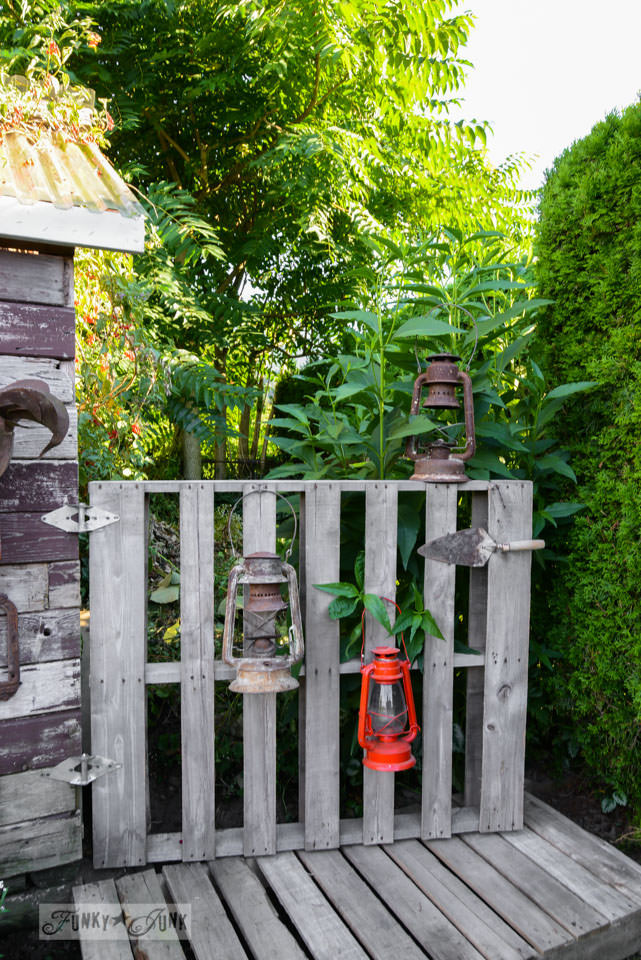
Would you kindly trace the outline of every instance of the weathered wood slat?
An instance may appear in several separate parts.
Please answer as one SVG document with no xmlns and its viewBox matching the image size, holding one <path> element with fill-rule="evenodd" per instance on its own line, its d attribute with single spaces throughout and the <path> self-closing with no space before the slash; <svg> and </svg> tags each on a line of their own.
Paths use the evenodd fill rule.
<svg viewBox="0 0 641 960">
<path fill-rule="evenodd" d="M 479 806 L 481 792 L 483 728 L 484 671 L 482 663 L 468 670 L 466 681 L 465 763 L 465 783 L 464 792 L 466 804 Z M 487 624 L 487 566 L 469 569 L 468 642 L 470 648 L 485 652 Z M 487 529 L 488 523 L 487 515 L 488 509 L 486 493 L 473 493 L 471 499 L 471 527 Z"/>
<path fill-rule="evenodd" d="M 19 718 L 15 720 L 3 720 L 0 729 L 0 774 L 4 775 L 31 769 L 37 769 L 57 764 L 71 755 L 78 755 L 81 751 L 80 709 L 76 709 Z"/>
<path fill-rule="evenodd" d="M 42 610 L 48 606 L 49 572 L 47 564 L 31 564 L 27 565 L 0 566 L 0 592 L 6 594 L 15 605 L 19 613 Z"/>
<path fill-rule="evenodd" d="M 205 865 L 201 863 L 191 863 L 164 867 L 162 873 L 175 904 L 188 904 L 191 909 L 191 921 L 189 925 L 189 942 L 197 960 L 246 960 L 246 954 L 218 896 L 211 883 Z"/>
<path fill-rule="evenodd" d="M 94 864 L 98 867 L 117 865 L 140 865 L 146 863 L 146 785 L 147 781 L 146 708 L 144 673 L 146 658 L 147 550 L 145 493 L 139 484 L 124 484 L 107 489 L 99 483 L 90 484 L 91 503 L 118 515 L 121 520 L 91 533 L 95 546 L 90 557 L 92 748 L 96 753 L 121 763 L 123 767 L 94 783 L 93 790 L 93 840 Z"/>
<path fill-rule="evenodd" d="M 278 898 L 315 960 L 367 960 L 367 956 L 342 920 L 336 914 L 316 885 L 293 853 L 284 853 L 276 857 L 261 858 L 257 861 L 260 871 Z"/>
<path fill-rule="evenodd" d="M 31 818 L 40 818 L 69 812 L 77 808 L 76 790 L 68 784 L 43 776 L 44 770 L 22 772 L 0 777 L 0 827 L 23 821 L 27 812 Z"/>
<path fill-rule="evenodd" d="M 488 561 L 488 613 L 485 676 L 482 775 L 480 814 L 480 832 L 521 829 L 523 825 L 524 764 L 529 638 L 530 581 L 531 552 L 495 552 Z M 531 538 L 532 483 L 524 481 L 494 481 L 488 491 L 488 533 L 498 543 Z"/>
<path fill-rule="evenodd" d="M 349 864 L 340 851 L 318 851 L 312 853 L 300 852 L 299 857 L 310 872 L 334 907 L 374 960 L 422 960 L 426 956 L 389 911 L 384 908 L 377 896 Z"/>
<path fill-rule="evenodd" d="M 21 667 L 20 676 L 21 683 L 15 694 L 8 700 L 2 703 L 1 717 L 3 721 L 45 713 L 72 709 L 80 705 L 80 659 L 73 659 L 35 664 L 29 664 Z"/>
<path fill-rule="evenodd" d="M 578 938 L 608 924 L 607 920 L 600 911 L 587 904 L 563 884 L 549 874 L 544 869 L 506 841 L 502 836 L 494 834 L 468 834 L 463 838 L 464 842 L 484 858 L 560 924 L 574 937 Z"/>
<path fill-rule="evenodd" d="M 144 904 L 149 906 L 151 912 L 157 909 L 167 911 L 168 909 L 157 875 L 153 869 L 126 875 L 114 881 L 126 919 L 140 914 L 137 908 L 134 914 L 130 910 Z M 168 928 L 164 934 L 162 940 L 153 938 L 154 931 L 137 937 L 133 936 L 130 929 L 130 938 L 134 951 L 134 957 L 144 957 L 144 960 L 184 960 L 184 954 L 175 930 Z"/>
<path fill-rule="evenodd" d="M 80 566 L 77 560 L 50 563 L 48 569 L 48 608 L 64 608 L 69 607 L 78 608 L 80 604 Z M 0 578 L 2 575 L 2 569 L 0 569 Z"/>
<path fill-rule="evenodd" d="M 22 253 L 0 249 L 0 296 L 1 300 L 67 306 L 73 306 L 73 256 L 27 253 Z"/>
<path fill-rule="evenodd" d="M 291 933 L 279 918 L 261 882 L 245 861 L 238 858 L 212 861 L 209 868 L 253 956 L 262 960 L 304 960 L 306 956 Z M 234 954 L 230 951 L 221 951 L 212 960 L 224 957 L 233 960 Z M 244 952 L 237 956 L 245 957 Z"/>
<path fill-rule="evenodd" d="M 112 879 L 108 879 L 73 888 L 74 903 L 79 911 L 86 910 L 90 912 L 97 908 L 105 912 L 109 911 L 111 916 L 117 916 L 121 911 L 115 884 Z M 81 934 L 80 945 L 82 960 L 132 960 L 132 951 L 128 940 L 108 940 L 103 938 L 89 939 Z"/>
<path fill-rule="evenodd" d="M 425 842 L 428 849 L 450 869 L 497 913 L 523 938 L 540 952 L 572 942 L 574 938 L 557 922 L 535 904 L 512 883 L 457 837 L 453 837 L 446 840 Z"/>
<path fill-rule="evenodd" d="M 74 368 L 73 361 L 42 358 L 5 356 L 0 356 L 0 389 L 11 385 L 16 381 L 26 379 L 35 379 L 44 381 L 52 393 L 65 404 L 74 402 Z M 16 432 L 22 428 L 16 428 Z"/>
<path fill-rule="evenodd" d="M 482 956 L 476 949 L 422 893 L 418 888 L 384 852 L 380 847 L 370 846 L 346 847 L 345 855 L 424 949 L 435 960 L 482 960 Z"/>
<path fill-rule="evenodd" d="M 377 482 L 367 487 L 365 494 L 365 566 L 364 581 L 365 591 L 394 601 L 396 594 L 396 565 L 397 543 L 398 489 L 394 483 Z M 394 828 L 394 773 L 363 769 L 363 842 L 373 844 L 392 840 Z M 365 656 L 367 663 L 372 659 L 371 650 L 377 646 L 391 644 L 384 627 L 367 612 L 365 618 Z M 395 622 L 395 608 L 393 603 L 386 605 L 391 623 Z"/>
<path fill-rule="evenodd" d="M 76 463 L 64 460 L 59 462 L 48 461 L 18 462 L 12 461 L 6 471 L 0 478 L 0 513 L 15 512 L 36 512 L 45 513 L 58 508 L 64 504 L 77 502 L 78 467 Z M 1 533 L 4 533 L 4 519 Z"/>
<path fill-rule="evenodd" d="M 304 492 L 311 481 L 283 479 L 276 480 L 260 480 L 261 489 L 277 490 L 282 493 Z M 321 486 L 328 484 L 338 484 L 342 492 L 363 492 L 370 487 L 381 483 L 381 480 L 357 480 L 333 479 L 313 481 Z M 178 493 L 184 480 L 147 480 L 143 482 L 146 493 Z M 218 493 L 235 493 L 240 494 L 247 481 L 241 480 L 212 480 L 203 482 L 213 484 Z M 471 480 L 456 486 L 460 494 L 487 491 L 492 481 L 478 480 Z M 425 493 L 426 486 L 424 481 L 398 480 L 393 482 L 399 492 Z"/>
<path fill-rule="evenodd" d="M 556 847 L 528 828 L 521 831 L 516 831 L 503 834 L 506 841 L 526 855 L 549 875 L 562 883 L 588 904 L 593 907 L 610 921 L 615 921 L 639 910 L 639 904 L 599 879 L 591 872 L 564 854 Z"/>
<path fill-rule="evenodd" d="M 43 522 L 40 512 L 1 513 L 2 520 L 0 564 L 11 564 L 73 560 L 78 557 L 78 538 L 77 534 L 60 530 Z"/>
<path fill-rule="evenodd" d="M 327 616 L 327 609 L 332 598 L 322 591 L 315 589 L 315 585 L 339 581 L 340 541 L 340 489 L 332 484 L 322 487 L 315 486 L 305 494 L 305 572 L 306 594 L 305 621 L 305 663 L 306 673 L 305 704 L 305 801 L 304 812 L 306 849 L 337 847 L 339 842 L 340 760 L 339 725 L 340 671 L 339 624 Z"/>
<path fill-rule="evenodd" d="M 20 657 L 21 666 L 33 663 L 78 658 L 80 654 L 80 628 L 77 610 L 62 609 L 58 610 L 43 610 L 38 613 L 18 614 L 18 626 Z M 0 619 L 0 673 L 7 663 L 6 638 L 6 619 L 3 615 Z"/>
<path fill-rule="evenodd" d="M 476 895 L 421 844 L 414 840 L 408 840 L 385 847 L 387 853 L 412 879 L 417 885 L 488 960 L 518 959 L 526 960 L 538 955 L 533 947 L 524 940 Z"/>
<path fill-rule="evenodd" d="M 189 483 L 180 493 L 181 647 L 181 723 L 183 860 L 203 860 L 215 856 L 214 687 L 214 500 L 212 487 Z"/>
<path fill-rule="evenodd" d="M 526 823 L 529 828 L 555 846 L 574 861 L 623 894 L 641 903 L 641 866 L 605 841 L 590 834 L 561 814 L 538 799 L 528 794 L 526 798 Z"/>
<path fill-rule="evenodd" d="M 430 610 L 445 639 L 425 635 L 423 686 L 423 773 L 422 798 L 422 837 L 427 838 L 449 837 L 451 833 L 453 686 L 455 566 L 426 559 L 424 578 L 424 607 Z M 426 494 L 426 542 L 456 530 L 458 491 L 455 484 L 428 484 Z"/>
<path fill-rule="evenodd" d="M 0 355 L 42 357 L 65 359 L 73 358 L 75 350 L 75 313 L 74 308 L 11 302 L 0 300 Z M 0 287 L 0 298 L 4 294 Z"/>
<path fill-rule="evenodd" d="M 24 873 L 45 869 L 78 860 L 82 855 L 81 843 L 82 831 L 80 812 L 75 812 L 69 816 L 55 816 L 30 820 L 20 823 L 0 827 L 0 872 L 4 878 Z"/>
<path fill-rule="evenodd" d="M 276 853 L 276 694 L 252 694 L 243 697 L 243 736 L 244 856 L 257 856 Z M 270 492 L 260 492 L 246 496 L 243 502 L 243 554 L 247 555 L 260 550 L 276 551 L 276 497 Z M 244 489 L 245 495 L 257 489 L 257 484 L 248 484 Z"/>
<path fill-rule="evenodd" d="M 51 433 L 47 428 L 32 421 L 21 421 L 14 431 L 13 456 L 13 462 L 40 458 L 41 454 L 51 437 Z M 59 461 L 66 460 L 76 460 L 78 456 L 77 431 L 77 411 L 75 402 L 69 401 L 65 406 L 69 419 L 69 427 L 65 436 L 59 445 L 47 451 L 42 458 L 44 462 L 51 460 Z"/>
</svg>

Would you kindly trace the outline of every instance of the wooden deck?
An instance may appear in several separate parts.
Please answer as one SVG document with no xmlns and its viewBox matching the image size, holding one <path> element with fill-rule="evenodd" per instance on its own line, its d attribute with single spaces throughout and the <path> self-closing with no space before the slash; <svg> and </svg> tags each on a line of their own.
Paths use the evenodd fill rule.
<svg viewBox="0 0 641 960">
<path fill-rule="evenodd" d="M 337 850 L 285 852 L 253 860 L 231 857 L 204 863 L 165 864 L 160 874 L 150 869 L 74 889 L 75 903 L 120 903 L 126 915 L 128 904 L 191 904 L 192 916 L 188 948 L 177 938 L 163 943 L 142 937 L 129 943 L 90 941 L 81 943 L 83 960 L 132 960 L 180 960 L 192 956 L 199 960 L 304 960 L 421 960 L 516 960 L 537 957 L 547 960 L 623 960 L 641 948 L 641 866 L 536 799 L 526 797 L 524 830 L 500 834 L 469 833 L 443 840 L 405 840 L 382 846 L 354 844 Z"/>
</svg>

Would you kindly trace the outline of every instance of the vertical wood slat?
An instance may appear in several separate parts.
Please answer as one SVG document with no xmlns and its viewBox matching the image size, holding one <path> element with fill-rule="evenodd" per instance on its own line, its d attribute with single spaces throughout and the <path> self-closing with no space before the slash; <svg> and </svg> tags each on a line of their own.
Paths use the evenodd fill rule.
<svg viewBox="0 0 641 960">
<path fill-rule="evenodd" d="M 316 485 L 305 495 L 305 586 L 306 590 L 305 641 L 306 656 L 305 697 L 306 712 L 305 731 L 305 816 L 305 850 L 339 847 L 340 784 L 339 779 L 340 753 L 339 729 L 340 689 L 340 656 L 339 623 L 328 618 L 327 609 L 332 598 L 327 594 L 314 588 L 314 584 L 339 581 L 340 533 L 340 486 L 336 484 L 321 486 Z"/>
<path fill-rule="evenodd" d="M 524 768 L 529 628 L 531 552 L 504 553 L 496 551 L 488 561 L 487 634 L 485 672 L 482 776 L 479 831 L 484 832 L 521 829 L 523 825 Z M 494 481 L 488 490 L 488 532 L 495 541 L 502 543 L 532 537 L 532 483 L 525 481 Z"/>
<path fill-rule="evenodd" d="M 395 600 L 396 590 L 397 521 L 398 511 L 398 490 L 396 484 L 381 482 L 367 487 L 365 498 L 365 572 L 364 579 L 365 591 Z M 394 774 L 364 768 L 363 797 L 363 843 L 370 844 L 393 842 L 394 829 Z M 367 613 L 365 619 L 365 641 L 366 661 L 371 659 L 371 651 L 376 646 L 390 644 L 386 629 Z M 391 623 L 395 618 L 395 608 L 388 604 L 387 608 Z"/>
<path fill-rule="evenodd" d="M 215 856 L 214 671 L 214 499 L 212 487 L 194 483 L 182 487 L 180 495 L 181 641 L 181 743 L 182 765 L 182 861 L 198 861 Z"/>
<path fill-rule="evenodd" d="M 480 805 L 482 757 L 483 725 L 484 666 L 467 668 L 466 681 L 465 781 L 464 796 L 466 806 L 476 806 Z M 469 579 L 468 634 L 468 645 L 473 649 L 484 651 L 486 644 L 487 606 L 487 567 L 470 568 Z M 475 528 L 480 527 L 487 530 L 488 518 L 487 492 L 472 493 L 471 526 Z"/>
<path fill-rule="evenodd" d="M 244 856 L 270 855 L 276 853 L 276 693 L 264 694 L 249 694 L 243 696 L 244 841 Z M 276 551 L 276 498 L 272 492 L 264 491 L 246 496 L 243 502 L 243 552 L 245 556 L 259 550 Z M 248 484 L 243 489 L 244 495 L 260 488 L 258 484 Z"/>
<path fill-rule="evenodd" d="M 93 786 L 93 846 L 95 867 L 142 865 L 146 862 L 147 717 L 144 675 L 147 643 L 147 561 L 146 506 L 144 487 L 137 483 L 109 484 L 91 483 L 90 488 L 91 504 L 118 515 L 119 521 L 93 532 L 90 555 L 91 663 L 92 747 L 95 753 L 121 763 L 121 768 L 96 781 Z"/>
<path fill-rule="evenodd" d="M 424 598 L 425 607 L 430 610 L 445 639 L 425 635 L 423 685 L 423 770 L 421 835 L 423 839 L 451 837 L 453 685 L 455 566 L 426 558 Z M 458 491 L 456 484 L 428 484 L 426 486 L 426 542 L 456 531 Z"/>
</svg>

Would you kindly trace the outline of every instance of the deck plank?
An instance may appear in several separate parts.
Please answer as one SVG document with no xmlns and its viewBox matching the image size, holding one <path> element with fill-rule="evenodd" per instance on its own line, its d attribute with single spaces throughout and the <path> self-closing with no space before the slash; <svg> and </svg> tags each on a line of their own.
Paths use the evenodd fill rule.
<svg viewBox="0 0 641 960">
<path fill-rule="evenodd" d="M 390 909 L 434 960 L 482 960 L 482 955 L 476 949 L 431 902 L 379 846 L 355 846 L 344 849 L 345 855 Z"/>
<path fill-rule="evenodd" d="M 602 880 L 617 890 L 641 903 L 641 866 L 605 841 L 589 833 L 557 811 L 533 796 L 526 794 L 525 805 L 527 826 L 559 849 L 573 860 L 583 866 Z"/>
<path fill-rule="evenodd" d="M 319 851 L 314 853 L 300 852 L 299 857 L 333 905 L 374 960 L 424 960 L 425 954 L 411 938 L 389 911 L 350 865 L 340 851 Z"/>
<path fill-rule="evenodd" d="M 514 885 L 456 836 L 445 841 L 425 841 L 427 848 L 453 871 L 494 910 L 527 941 L 540 952 L 571 942 L 573 938 L 563 927 L 544 912 Z"/>
<path fill-rule="evenodd" d="M 567 856 L 563 852 L 530 829 L 526 828 L 522 831 L 503 833 L 504 839 L 530 858 L 550 875 L 558 880 L 611 921 L 625 917 L 639 910 L 639 905 L 630 898 L 597 878 L 594 874 Z"/>
<path fill-rule="evenodd" d="M 247 960 L 247 956 L 218 896 L 211 883 L 206 867 L 202 863 L 166 865 L 162 872 L 175 904 L 182 903 L 191 905 L 191 921 L 189 929 L 189 942 L 197 960 Z"/>
<path fill-rule="evenodd" d="M 475 894 L 450 872 L 417 840 L 406 840 L 384 847 L 387 853 L 415 883 L 420 889 L 479 951 L 488 960 L 523 960 L 537 955 L 532 947 L 520 937 Z"/>
<path fill-rule="evenodd" d="M 153 909 L 167 909 L 167 905 L 160 886 L 158 876 L 152 868 L 135 874 L 128 874 L 116 880 L 115 883 L 125 916 L 130 917 L 129 908 L 144 904 Z M 144 960 L 186 960 L 175 930 L 168 929 L 163 940 L 155 940 L 144 934 L 139 937 L 134 937 L 130 934 L 135 957 L 144 957 Z"/>
<path fill-rule="evenodd" d="M 306 955 L 290 932 L 280 919 L 262 884 L 243 858 L 227 858 L 210 862 L 209 867 L 213 877 L 247 944 L 256 960 L 305 960 Z M 216 956 L 217 960 L 234 960 L 236 953 L 221 951 Z"/>
<path fill-rule="evenodd" d="M 587 904 L 568 888 L 498 834 L 470 834 L 463 837 L 464 842 L 487 861 L 559 923 L 574 937 L 578 938 L 608 924 L 607 920 L 600 911 Z"/>
<path fill-rule="evenodd" d="M 315 960 L 367 960 L 367 956 L 348 928 L 335 912 L 313 880 L 293 853 L 284 853 L 277 856 L 257 859 L 258 867 L 297 929 Z"/>
<path fill-rule="evenodd" d="M 109 879 L 76 887 L 72 890 L 74 902 L 77 907 L 97 905 L 103 910 L 111 905 L 115 906 L 114 915 L 121 912 L 121 907 L 113 879 Z M 102 939 L 95 939 L 89 940 L 83 939 L 81 933 L 80 946 L 82 960 L 132 960 L 132 950 L 129 940 L 110 941 Z"/>
</svg>

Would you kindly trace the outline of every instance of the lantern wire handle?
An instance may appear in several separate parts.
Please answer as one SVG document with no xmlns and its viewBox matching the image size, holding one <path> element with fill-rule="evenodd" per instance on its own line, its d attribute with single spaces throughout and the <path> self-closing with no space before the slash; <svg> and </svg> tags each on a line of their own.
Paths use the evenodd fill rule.
<svg viewBox="0 0 641 960">
<path fill-rule="evenodd" d="M 364 652 L 365 636 L 364 621 L 366 610 L 364 607 L 361 619 L 362 642 L 361 649 L 361 669 L 364 664 Z M 402 613 L 400 606 L 392 599 L 378 595 L 378 598 L 395 606 L 399 614 Z M 401 631 L 400 635 L 403 648 L 406 658 L 409 663 L 409 658 L 404 640 L 403 632 Z"/>
<path fill-rule="evenodd" d="M 271 493 L 276 497 L 284 500 L 291 510 L 294 520 L 294 528 L 292 537 L 288 548 L 285 553 L 285 561 L 288 561 L 293 549 L 297 534 L 298 524 L 296 513 L 292 504 L 285 496 L 273 490 L 267 489 L 255 489 L 243 494 L 235 501 L 230 512 L 227 525 L 227 534 L 231 547 L 233 557 L 236 558 L 239 556 L 235 548 L 231 527 L 232 517 L 239 503 L 252 494 L 256 494 Z"/>
</svg>

